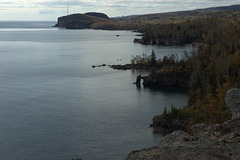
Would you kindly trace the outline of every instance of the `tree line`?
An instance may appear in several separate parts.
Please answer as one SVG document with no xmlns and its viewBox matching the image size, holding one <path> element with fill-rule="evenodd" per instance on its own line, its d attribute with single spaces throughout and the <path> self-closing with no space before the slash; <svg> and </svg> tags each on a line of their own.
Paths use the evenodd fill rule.
<svg viewBox="0 0 240 160">
<path fill-rule="evenodd" d="M 231 14 L 223 17 L 210 17 L 200 18 L 177 24 L 149 25 L 145 32 L 143 37 L 146 42 L 151 40 L 158 41 L 177 41 L 183 44 L 194 43 L 202 44 L 204 45 L 199 45 L 197 53 L 185 54 L 185 57 L 180 60 L 175 55 L 165 56 L 163 59 L 157 60 L 151 56 L 149 57 L 145 55 L 133 57 L 131 62 L 135 65 L 142 65 L 155 66 L 156 70 L 155 74 L 160 74 L 165 73 L 174 74 L 180 72 L 187 73 L 191 73 L 190 84 L 190 88 L 187 108 L 177 110 L 182 119 L 184 117 L 189 119 L 189 128 L 193 123 L 205 122 L 210 124 L 217 123 L 222 123 L 228 119 L 229 119 L 229 114 L 224 101 L 226 91 L 232 88 L 240 87 L 240 20 L 239 16 L 232 16 Z"/>
</svg>

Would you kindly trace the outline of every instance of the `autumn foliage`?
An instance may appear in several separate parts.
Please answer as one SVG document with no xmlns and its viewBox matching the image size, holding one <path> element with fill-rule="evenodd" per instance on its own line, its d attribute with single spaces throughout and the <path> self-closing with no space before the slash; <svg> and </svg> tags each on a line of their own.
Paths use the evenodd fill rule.
<svg viewBox="0 0 240 160">
<path fill-rule="evenodd" d="M 207 23 L 212 25 L 202 39 L 208 46 L 199 48 L 197 56 L 193 59 L 194 63 L 193 69 L 194 71 L 192 75 L 191 82 L 191 89 L 190 93 L 189 102 L 190 107 L 185 110 L 191 114 L 191 118 L 193 122 L 222 123 L 229 118 L 228 112 L 224 101 L 225 93 L 230 89 L 236 87 L 240 87 L 240 30 L 240 20 L 236 18 L 231 18 L 227 17 L 229 18 L 213 19 Z"/>
<path fill-rule="evenodd" d="M 145 42 L 150 41 L 170 41 L 181 42 L 181 44 L 194 43 L 198 45 L 198 52 L 191 54 L 181 61 L 175 61 L 174 56 L 166 57 L 156 61 L 156 67 L 158 67 L 157 73 L 164 72 L 173 74 L 181 70 L 183 72 L 191 72 L 190 86 L 190 93 L 188 101 L 188 107 L 179 111 L 182 116 L 190 119 L 190 125 L 195 123 L 204 122 L 211 124 L 216 123 L 222 123 L 228 119 L 229 119 L 229 114 L 224 101 L 225 95 L 228 90 L 235 87 L 240 87 L 240 15 L 230 13 L 223 16 L 204 17 L 175 24 L 151 25 L 146 31 L 143 38 L 144 38 Z M 147 59 L 147 64 L 150 64 L 150 58 Z"/>
</svg>

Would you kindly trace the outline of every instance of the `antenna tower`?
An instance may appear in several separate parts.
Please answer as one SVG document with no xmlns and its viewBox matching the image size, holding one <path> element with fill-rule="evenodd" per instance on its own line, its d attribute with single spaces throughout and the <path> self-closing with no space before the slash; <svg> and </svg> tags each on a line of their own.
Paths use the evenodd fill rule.
<svg viewBox="0 0 240 160">
<path fill-rule="evenodd" d="M 68 1 L 67 4 L 67 15 L 69 15 L 69 10 Z"/>
</svg>

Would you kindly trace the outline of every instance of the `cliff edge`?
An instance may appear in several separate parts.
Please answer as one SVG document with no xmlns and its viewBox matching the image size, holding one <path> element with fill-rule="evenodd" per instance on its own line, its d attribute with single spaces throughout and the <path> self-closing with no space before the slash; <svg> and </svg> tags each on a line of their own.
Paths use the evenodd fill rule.
<svg viewBox="0 0 240 160">
<path fill-rule="evenodd" d="M 228 91 L 226 95 L 225 101 L 228 108 L 232 116 L 231 120 L 227 121 L 221 125 L 217 124 L 211 126 L 204 124 L 196 124 L 191 127 L 192 135 L 180 130 L 174 132 L 165 136 L 158 145 L 153 147 L 140 150 L 132 151 L 127 155 L 126 160 L 136 160 L 134 159 L 143 160 L 166 160 L 164 159 L 171 160 L 207 160 L 205 159 L 212 160 L 225 159 L 238 160 L 240 156 L 240 93 L 240 88 L 236 88 Z"/>
<path fill-rule="evenodd" d="M 108 22 L 110 20 L 108 16 L 106 14 L 102 13 L 92 12 L 87 12 L 89 13 L 81 14 L 75 14 L 59 17 L 58 20 L 57 24 L 53 27 L 61 27 L 69 29 L 87 29 L 92 28 L 92 25 L 96 23 L 103 22 Z"/>
</svg>

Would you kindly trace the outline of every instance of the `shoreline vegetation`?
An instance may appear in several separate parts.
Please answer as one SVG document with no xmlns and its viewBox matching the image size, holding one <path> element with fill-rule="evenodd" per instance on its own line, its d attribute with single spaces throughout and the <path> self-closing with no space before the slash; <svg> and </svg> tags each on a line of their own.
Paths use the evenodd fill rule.
<svg viewBox="0 0 240 160">
<path fill-rule="evenodd" d="M 232 88 L 238 88 L 240 85 L 240 34 L 240 18 L 230 14 L 225 17 L 204 18 L 196 19 L 187 23 L 181 23 L 177 25 L 168 24 L 166 28 L 162 27 L 153 29 L 149 29 L 148 36 L 143 37 L 143 39 L 149 39 L 146 37 L 155 37 L 160 34 L 167 39 L 175 35 L 179 35 L 179 37 L 184 37 L 185 32 L 180 33 L 179 28 L 193 28 L 194 31 L 192 35 L 193 43 L 198 44 L 198 51 L 195 53 L 185 54 L 185 57 L 180 61 L 172 55 L 159 60 L 155 60 L 154 67 L 152 61 L 153 56 L 148 57 L 145 55 L 133 57 L 131 61 L 132 65 L 148 67 L 152 67 L 150 75 L 145 78 L 144 76 L 144 85 L 147 78 L 150 82 L 150 86 L 156 86 L 160 85 L 167 86 L 186 86 L 190 88 L 187 108 L 177 110 L 179 114 L 173 114 L 176 116 L 165 117 L 169 114 L 171 115 L 172 111 L 168 111 L 168 114 L 154 117 L 152 126 L 156 129 L 167 125 L 160 122 L 171 121 L 182 121 L 183 118 L 189 122 L 184 127 L 178 126 L 185 131 L 191 132 L 190 129 L 193 124 L 198 123 L 202 123 L 213 124 L 217 123 L 221 124 L 230 118 L 229 114 L 224 101 L 224 96 L 227 91 Z M 168 127 L 170 128 L 179 128 L 177 127 Z M 171 129 L 170 132 L 175 131 Z M 166 81 L 162 81 L 163 78 Z"/>
<path fill-rule="evenodd" d="M 136 56 L 131 58 L 131 64 L 121 65 L 111 65 L 110 67 L 114 69 L 123 70 L 129 70 L 133 69 L 140 70 L 146 70 L 150 72 L 151 73 L 147 76 L 143 76 L 143 78 L 140 74 L 136 79 L 135 85 L 140 86 L 140 81 L 143 80 L 143 85 L 146 87 L 182 87 L 189 88 L 190 86 L 190 78 L 192 73 L 192 69 L 189 55 L 186 51 L 185 56 L 180 59 L 179 61 L 179 58 L 177 54 L 173 54 L 169 56 L 164 56 L 163 59 L 158 59 L 157 61 L 156 56 L 154 50 L 153 50 L 150 56 L 145 53 Z"/>
<path fill-rule="evenodd" d="M 230 119 L 232 113 L 228 109 L 224 100 L 227 91 L 233 88 L 240 88 L 240 5 L 205 9 L 191 11 L 167 13 L 124 17 L 115 19 L 104 16 L 94 18 L 94 14 L 69 15 L 58 19 L 57 27 L 65 27 L 71 29 L 83 28 L 117 30 L 136 30 L 143 35 L 141 39 L 135 39 L 134 42 L 143 44 L 160 45 L 182 45 L 191 44 L 199 49 L 195 52 L 186 54 L 181 60 L 175 55 L 166 56 L 162 59 L 157 59 L 153 50 L 150 56 L 143 54 L 138 56 L 132 57 L 131 64 L 123 65 L 112 65 L 112 69 L 146 69 L 150 71 L 149 75 L 145 77 L 138 76 L 136 83 L 139 87 L 141 79 L 145 80 L 143 86 L 148 86 L 155 87 L 160 86 L 189 87 L 189 95 L 187 107 L 181 109 L 177 109 L 173 106 L 170 111 L 165 110 L 161 115 L 157 115 L 153 117 L 153 123 L 150 125 L 156 130 L 166 133 L 170 133 L 176 130 L 182 130 L 192 134 L 193 132 L 192 127 L 199 123 L 203 123 L 207 125 L 215 125 L 219 123 L 220 129 L 224 127 L 223 123 Z M 197 141 L 188 136 L 188 141 Z M 83 17 L 83 19 L 73 19 L 78 16 Z M 240 125 L 238 120 L 237 126 Z"/>
</svg>

